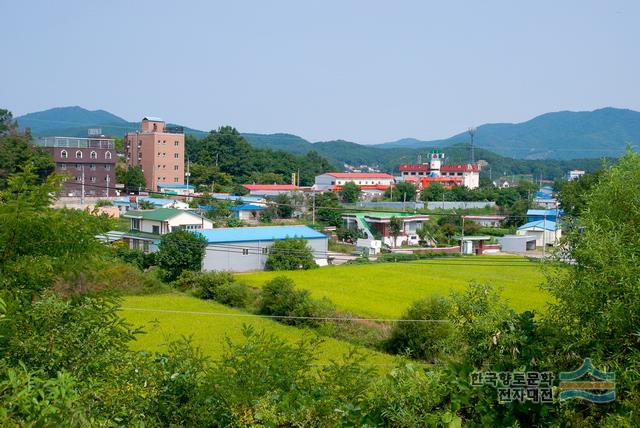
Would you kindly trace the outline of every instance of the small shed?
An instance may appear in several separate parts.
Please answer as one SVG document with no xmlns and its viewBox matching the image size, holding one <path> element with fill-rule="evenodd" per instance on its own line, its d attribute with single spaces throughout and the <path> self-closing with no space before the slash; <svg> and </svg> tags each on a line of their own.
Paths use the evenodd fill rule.
<svg viewBox="0 0 640 428">
<path fill-rule="evenodd" d="M 536 237 L 536 246 L 541 247 L 545 245 L 555 245 L 559 240 L 561 236 L 561 231 L 556 222 L 548 220 L 540 220 L 527 223 L 521 226 L 517 229 L 516 234 L 522 236 L 528 235 Z"/>
<path fill-rule="evenodd" d="M 497 238 L 503 252 L 516 253 L 524 253 L 527 251 L 535 250 L 536 246 L 536 237 L 531 235 L 505 235 L 505 236 Z"/>
<path fill-rule="evenodd" d="M 461 250 L 462 254 L 469 254 L 482 255 L 484 252 L 486 243 L 491 240 L 491 236 L 466 236 L 462 237 L 458 237 L 454 238 L 460 242 Z"/>
</svg>

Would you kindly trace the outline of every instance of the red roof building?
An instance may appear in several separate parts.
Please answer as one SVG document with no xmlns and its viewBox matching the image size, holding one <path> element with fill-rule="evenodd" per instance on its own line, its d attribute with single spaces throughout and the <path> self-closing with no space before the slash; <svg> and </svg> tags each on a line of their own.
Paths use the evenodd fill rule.
<svg viewBox="0 0 640 428">
<path fill-rule="evenodd" d="M 327 191 L 339 191 L 345 183 L 351 182 L 357 185 L 364 190 L 384 190 L 392 185 L 394 181 L 394 177 L 386 173 L 352 173 L 328 172 L 315 177 L 315 183 L 312 190 Z"/>
</svg>

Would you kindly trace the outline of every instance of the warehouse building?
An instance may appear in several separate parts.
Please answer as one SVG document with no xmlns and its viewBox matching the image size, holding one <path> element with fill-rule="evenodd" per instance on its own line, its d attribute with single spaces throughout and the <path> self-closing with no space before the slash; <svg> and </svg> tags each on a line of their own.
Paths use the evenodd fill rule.
<svg viewBox="0 0 640 428">
<path fill-rule="evenodd" d="M 300 238 L 304 239 L 313 252 L 316 263 L 322 266 L 327 264 L 328 240 L 327 236 L 307 226 L 301 225 L 289 226 L 246 227 L 234 228 L 221 228 L 194 232 L 203 235 L 208 243 L 202 266 L 202 271 L 220 271 L 243 272 L 264 270 L 269 253 L 269 249 L 275 241 L 291 238 Z"/>
</svg>

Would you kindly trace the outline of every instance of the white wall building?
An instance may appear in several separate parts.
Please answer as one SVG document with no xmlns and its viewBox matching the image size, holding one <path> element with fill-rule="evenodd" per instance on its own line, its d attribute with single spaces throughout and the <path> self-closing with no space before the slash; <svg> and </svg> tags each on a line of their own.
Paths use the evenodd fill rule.
<svg viewBox="0 0 640 428">
<path fill-rule="evenodd" d="M 188 211 L 172 208 L 160 208 L 151 210 L 128 211 L 123 217 L 130 219 L 130 229 L 123 237 L 128 244 L 130 249 L 141 250 L 145 252 L 153 252 L 157 251 L 160 240 L 162 236 L 177 229 L 194 230 L 205 230 L 213 228 L 213 222 L 210 220 Z"/>
<path fill-rule="evenodd" d="M 319 175 L 315 177 L 315 183 L 312 190 L 329 191 L 339 191 L 341 187 L 348 182 L 354 183 L 362 188 L 379 188 L 391 186 L 394 182 L 394 178 L 392 175 L 385 173 L 347 173 L 332 172 Z"/>
<path fill-rule="evenodd" d="M 322 266 L 327 264 L 328 240 L 327 236 L 307 226 L 302 225 L 288 226 L 250 227 L 232 228 L 220 228 L 198 232 L 207 239 L 208 245 L 202 265 L 202 271 L 220 271 L 243 272 L 264 270 L 269 254 L 269 249 L 276 241 L 288 238 L 301 238 L 305 240 L 313 253 L 316 263 Z"/>
</svg>

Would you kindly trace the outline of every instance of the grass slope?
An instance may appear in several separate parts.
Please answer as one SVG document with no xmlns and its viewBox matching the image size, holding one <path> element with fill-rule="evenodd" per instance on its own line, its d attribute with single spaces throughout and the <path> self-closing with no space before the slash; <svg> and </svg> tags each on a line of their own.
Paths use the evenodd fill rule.
<svg viewBox="0 0 640 428">
<path fill-rule="evenodd" d="M 298 287 L 310 290 L 314 297 L 326 297 L 332 300 L 340 310 L 347 311 L 365 316 L 388 318 L 398 318 L 412 302 L 429 295 L 436 294 L 447 296 L 453 291 L 463 291 L 471 280 L 483 283 L 489 283 L 503 288 L 502 295 L 512 307 L 518 310 L 542 310 L 551 297 L 537 287 L 543 282 L 543 276 L 539 265 L 520 257 L 498 256 L 484 256 L 456 259 L 434 260 L 406 263 L 386 263 L 363 265 L 346 265 L 329 267 L 306 271 L 276 272 L 257 272 L 238 276 L 253 286 L 260 287 L 267 281 L 278 275 L 285 275 L 291 277 Z"/>
<path fill-rule="evenodd" d="M 252 325 L 257 330 L 265 330 L 291 342 L 296 342 L 305 336 L 313 337 L 314 333 L 293 327 L 287 326 L 265 318 L 234 316 L 246 313 L 223 305 L 180 294 L 161 294 L 161 295 L 127 296 L 123 302 L 122 316 L 135 326 L 144 325 L 145 334 L 139 335 L 137 340 L 132 343 L 132 348 L 138 350 L 158 351 L 163 350 L 168 342 L 183 337 L 191 337 L 194 345 L 198 346 L 207 355 L 215 359 L 221 356 L 224 349 L 225 335 L 234 341 L 242 341 L 242 324 Z M 320 363 L 339 359 L 355 346 L 335 339 L 325 338 L 317 350 Z M 385 366 L 394 364 L 394 357 L 369 350 L 363 350 L 368 356 L 367 362 L 376 365 Z M 213 315 L 209 313 L 226 314 L 230 316 Z M 147 311 L 130 310 L 136 307 Z M 165 310 L 183 312 L 161 312 Z"/>
</svg>

